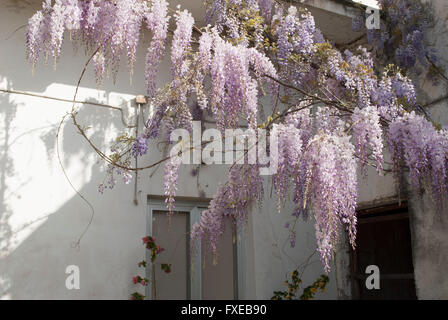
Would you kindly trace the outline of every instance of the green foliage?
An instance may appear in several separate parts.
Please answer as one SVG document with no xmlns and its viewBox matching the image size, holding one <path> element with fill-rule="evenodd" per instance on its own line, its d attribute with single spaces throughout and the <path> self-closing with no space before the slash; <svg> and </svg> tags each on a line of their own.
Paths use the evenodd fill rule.
<svg viewBox="0 0 448 320">
<path fill-rule="evenodd" d="M 164 248 L 160 247 L 156 242 L 156 239 L 150 236 L 142 237 L 142 241 L 145 246 L 147 250 L 150 250 L 150 262 L 153 270 L 152 281 L 153 286 L 155 286 L 155 275 L 154 271 L 155 265 L 155 261 L 158 255 L 164 251 Z M 132 280 L 134 284 L 139 284 L 143 286 L 147 286 L 150 281 L 149 279 L 140 277 L 139 275 L 134 276 Z M 160 266 L 162 271 L 166 273 L 171 273 L 172 269 L 171 268 L 171 264 L 163 263 Z M 135 291 L 131 296 L 131 300 L 144 300 L 145 296 Z M 143 261 L 138 262 L 138 267 L 146 268 L 147 264 L 146 260 L 141 260 Z"/>
<path fill-rule="evenodd" d="M 133 301 L 134 300 L 144 300 L 145 296 L 140 294 L 141 293 L 136 292 L 131 295 Z"/>
<path fill-rule="evenodd" d="M 166 273 L 170 273 L 171 271 L 171 264 L 161 264 L 161 269 Z"/>
<path fill-rule="evenodd" d="M 270 300 L 298 300 L 296 299 L 305 300 L 312 300 L 317 292 L 320 290 L 320 292 L 324 292 L 329 281 L 328 276 L 322 275 L 311 285 L 303 289 L 301 296 L 298 292 L 302 281 L 299 277 L 299 272 L 295 269 L 290 275 L 290 280 L 285 280 L 285 285 L 287 286 L 287 290 L 283 291 L 274 291 L 274 295 Z"/>
</svg>

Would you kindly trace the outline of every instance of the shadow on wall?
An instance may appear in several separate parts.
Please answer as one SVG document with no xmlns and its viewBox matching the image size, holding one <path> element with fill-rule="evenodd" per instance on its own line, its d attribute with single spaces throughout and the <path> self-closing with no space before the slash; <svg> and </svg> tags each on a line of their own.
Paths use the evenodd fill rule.
<svg viewBox="0 0 448 320">
<path fill-rule="evenodd" d="M 116 189 L 102 195 L 98 193 L 98 187 L 105 175 L 103 165 L 94 165 L 92 158 L 96 155 L 89 145 L 76 131 L 71 121 L 66 122 L 59 142 L 63 164 L 71 178 L 75 178 L 69 169 L 75 165 L 92 171 L 90 181 L 83 181 L 83 186 L 79 191 L 89 200 L 96 209 L 93 222 L 81 243 L 81 248 L 73 248 L 73 244 L 83 232 L 91 217 L 89 209 L 79 196 L 75 195 L 65 202 L 54 212 L 39 212 L 39 218 L 27 221 L 27 212 L 23 212 L 23 202 L 32 197 L 30 189 L 22 193 L 21 189 L 24 185 L 13 191 L 10 186 L 20 180 L 36 185 L 42 182 L 45 187 L 56 189 L 67 187 L 58 185 L 64 179 L 48 177 L 48 181 L 41 181 L 30 171 L 25 179 L 17 160 L 23 155 L 11 150 L 15 143 L 31 135 L 42 141 L 47 153 L 47 160 L 52 171 L 58 171 L 58 176 L 63 175 L 56 160 L 56 135 L 58 123 L 48 126 L 43 126 L 37 122 L 33 128 L 24 127 L 23 121 L 18 124 L 14 122 L 19 109 L 34 107 L 29 105 L 15 103 L 11 95 L 0 94 L 0 119 L 1 123 L 0 146 L 0 299 L 40 299 L 77 298 L 127 298 L 132 289 L 131 284 L 132 272 L 138 258 L 142 253 L 139 245 L 142 233 L 134 234 L 142 224 L 140 215 L 130 215 L 128 211 L 135 210 L 132 203 L 132 188 L 118 183 Z M 107 150 L 110 141 L 106 141 L 104 132 L 110 129 L 119 131 L 124 129 L 119 112 L 112 110 L 87 106 L 82 107 L 78 115 L 79 122 L 84 125 L 93 125 L 88 134 L 101 150 Z M 81 289 L 69 291 L 65 288 L 66 268 L 70 264 L 79 265 L 81 272 Z M 15 240 L 18 233 L 34 230 L 21 244 Z M 24 221 L 23 225 L 13 227 L 11 221 L 12 217 L 16 221 Z M 54 194 L 49 191 L 45 201 L 52 202 Z M 31 153 L 35 151 L 32 145 L 18 150 L 24 150 L 28 147 Z M 123 204 L 123 199 L 129 199 L 129 204 Z M 8 82 L 7 88 L 11 88 L 12 84 Z M 29 203 L 26 208 L 34 208 Z M 37 89 L 30 85 L 29 90 Z M 116 266 L 122 266 L 129 263 L 126 268 Z"/>
<path fill-rule="evenodd" d="M 96 196 L 97 200 L 91 202 L 96 209 L 94 219 L 88 231 L 81 241 L 79 248 L 72 247 L 88 223 L 90 218 L 90 212 L 83 202 L 77 196 L 73 197 L 58 210 L 43 218 L 44 222 L 24 241 L 8 255 L 0 258 L 0 299 L 126 299 L 134 288 L 131 282 L 132 277 L 138 270 L 134 270 L 137 260 L 143 257 L 144 253 L 139 245 L 142 233 L 135 233 L 138 223 L 145 225 L 139 220 L 140 216 L 131 215 L 125 209 L 112 212 L 101 206 L 100 201 L 107 201 L 111 207 L 120 205 L 114 202 L 113 192 L 120 192 L 116 189 L 102 199 L 97 195 L 96 183 L 89 183 L 79 191 L 91 200 Z M 67 290 L 65 284 L 67 276 L 65 271 L 68 265 L 77 265 L 80 269 L 81 290 Z M 129 203 L 131 203 L 131 194 L 129 194 Z"/>
<path fill-rule="evenodd" d="M 8 221 L 12 214 L 11 209 L 6 200 L 7 197 L 14 196 L 14 190 L 9 190 L 6 183 L 7 179 L 14 176 L 14 166 L 13 159 L 9 156 L 9 151 L 11 144 L 11 125 L 15 117 L 17 105 L 9 105 L 9 100 L 7 95 L 0 95 L 0 118 L 2 130 L 0 132 L 0 146 L 1 144 L 0 153 L 0 257 L 5 255 L 10 245 L 12 231 Z"/>
</svg>

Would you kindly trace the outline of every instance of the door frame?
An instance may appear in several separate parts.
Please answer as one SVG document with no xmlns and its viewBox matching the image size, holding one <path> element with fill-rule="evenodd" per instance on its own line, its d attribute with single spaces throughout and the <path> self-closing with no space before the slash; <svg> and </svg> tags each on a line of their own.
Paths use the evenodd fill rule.
<svg viewBox="0 0 448 320">
<path fill-rule="evenodd" d="M 245 235 L 244 228 L 239 228 L 233 236 L 234 241 L 233 246 L 233 259 L 234 299 L 244 299 L 246 276 L 245 260 L 246 255 L 245 248 Z M 202 300 L 202 283 L 201 244 L 199 243 L 192 262 L 190 261 L 189 246 L 189 240 L 187 237 L 187 266 L 188 270 L 187 289 L 187 300 Z M 187 222 L 188 232 L 195 223 L 199 222 L 202 212 L 208 208 L 208 202 L 196 201 L 176 200 L 174 211 L 189 212 L 189 222 Z M 147 206 L 148 206 L 146 220 L 146 234 L 152 237 L 153 227 L 153 211 L 167 211 L 165 200 L 159 197 L 156 198 L 148 197 Z M 146 278 L 150 280 L 145 289 L 146 300 L 152 299 L 152 273 L 151 264 L 148 263 L 146 269 Z M 150 261 L 150 255 L 149 250 L 145 250 L 146 261 Z"/>
</svg>

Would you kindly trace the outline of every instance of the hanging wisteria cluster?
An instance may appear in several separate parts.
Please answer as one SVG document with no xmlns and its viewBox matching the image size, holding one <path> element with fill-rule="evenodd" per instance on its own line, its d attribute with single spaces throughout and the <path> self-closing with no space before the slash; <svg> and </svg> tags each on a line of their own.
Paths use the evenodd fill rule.
<svg viewBox="0 0 448 320">
<path fill-rule="evenodd" d="M 56 62 L 60 55 L 65 32 L 67 30 L 76 45 L 82 45 L 91 50 L 97 50 L 94 60 L 97 80 L 99 83 L 103 78 L 106 71 L 111 71 L 115 76 L 118 71 L 121 57 L 125 51 L 131 74 L 136 58 L 136 51 L 138 46 L 143 25 L 153 32 L 153 39 L 148 51 L 146 72 L 148 91 L 153 92 L 158 62 L 164 54 L 169 18 L 167 14 L 168 2 L 161 0 L 151 1 L 151 6 L 145 1 L 138 0 L 118 1 L 93 0 L 89 1 L 67 0 L 45 0 L 42 9 L 34 14 L 29 21 L 27 35 L 26 33 L 29 60 L 35 65 L 41 54 L 45 54 L 45 59 L 51 58 Z"/>
<path fill-rule="evenodd" d="M 437 80 L 436 73 L 437 51 L 425 42 L 424 35 L 431 26 L 432 20 L 430 3 L 423 3 L 419 0 L 378 0 L 378 5 L 380 6 L 382 14 L 382 22 L 379 30 L 375 29 L 370 29 L 366 30 L 365 26 L 366 19 L 365 14 L 361 14 L 353 20 L 353 29 L 356 31 L 366 31 L 369 43 L 374 45 L 380 55 L 395 61 L 398 66 L 408 69 L 418 67 L 417 71 L 421 72 L 423 68 L 433 80 Z"/>
<path fill-rule="evenodd" d="M 389 125 L 388 134 L 390 148 L 396 171 L 400 173 L 402 161 L 410 171 L 409 175 L 411 183 L 415 192 L 418 193 L 426 189 L 430 191 L 435 201 L 439 206 L 443 204 L 444 197 L 446 197 L 447 187 L 446 183 L 447 179 L 448 161 L 446 153 L 448 149 L 448 130 L 438 130 L 421 115 L 418 115 L 413 111 L 397 118 Z"/>
<path fill-rule="evenodd" d="M 209 0 L 207 16 L 208 26 L 199 29 L 189 11 L 170 9 L 166 0 L 55 0 L 46 0 L 41 8 L 29 21 L 27 36 L 28 58 L 34 66 L 42 54 L 57 61 L 64 38 L 68 33 L 76 46 L 83 46 L 93 54 L 97 81 L 101 81 L 105 75 L 117 73 L 121 55 L 125 52 L 131 75 L 142 30 L 147 28 L 153 37 L 147 51 L 145 75 L 148 95 L 155 112 L 146 122 L 143 132 L 135 137 L 126 134 L 119 137 L 110 156 L 102 154 L 108 163 L 109 178 L 100 188 L 113 187 L 117 173 L 128 183 L 131 177 L 130 172 L 144 169 L 131 167 L 131 160 L 152 151 L 149 147 L 150 140 L 163 139 L 162 132 L 169 134 L 175 128 L 192 129 L 194 114 L 207 114 L 213 117 L 219 130 L 239 127 L 244 121 L 250 131 L 265 128 L 278 144 L 277 172 L 271 177 L 279 209 L 290 198 L 295 204 L 294 217 L 314 218 L 318 248 L 325 270 L 329 271 L 331 258 L 340 235 L 345 228 L 354 247 L 356 237 L 357 167 L 374 166 L 380 175 L 384 171 L 383 151 L 386 146 L 391 152 L 397 181 L 407 167 L 412 185 L 417 192 L 427 188 L 441 207 L 447 191 L 447 175 L 448 133 L 421 114 L 413 82 L 393 66 L 387 66 L 380 74 L 375 71 L 373 56 L 365 49 L 341 52 L 325 41 L 311 14 L 303 8 L 272 0 Z M 238 227 L 245 222 L 253 205 L 261 203 L 264 196 L 260 163 L 231 166 L 227 183 L 222 184 L 198 224 L 192 229 L 192 239 L 207 239 L 213 254 L 217 252 L 226 219 L 231 219 Z M 402 31 L 403 47 L 396 55 L 397 64 L 409 66 L 413 64 L 405 50 L 416 51 L 412 56 L 423 59 L 429 56 L 417 23 Z M 173 156 L 166 161 L 164 186 L 169 212 L 174 211 L 178 176 L 181 165 L 180 157 Z M 162 88 L 156 88 L 158 64 L 165 54 L 169 32 L 172 36 L 170 53 L 172 81 Z M 383 7 L 398 8 L 401 14 L 415 9 L 401 1 L 379 1 Z M 168 25 L 172 15 L 175 26 L 171 32 Z M 295 243 L 294 232 L 291 232 L 291 244 Z M 270 99 L 260 99 L 268 94 Z"/>
</svg>

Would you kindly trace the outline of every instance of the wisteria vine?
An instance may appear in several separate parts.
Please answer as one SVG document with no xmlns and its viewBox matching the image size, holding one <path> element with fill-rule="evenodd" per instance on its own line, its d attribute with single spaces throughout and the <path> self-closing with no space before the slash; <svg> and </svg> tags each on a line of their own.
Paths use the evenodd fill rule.
<svg viewBox="0 0 448 320">
<path fill-rule="evenodd" d="M 299 5 L 291 6 L 285 2 L 269 0 L 208 0 L 207 27 L 198 28 L 188 10 L 172 10 L 166 0 L 46 0 L 41 9 L 30 18 L 26 38 L 29 61 L 35 66 L 41 56 L 58 60 L 64 38 L 69 35 L 74 45 L 92 52 L 96 79 L 100 83 L 107 74 L 117 75 L 121 55 L 125 53 L 131 76 L 142 31 L 153 35 L 147 51 L 145 74 L 148 96 L 155 110 L 139 137 L 125 134 L 118 137 L 109 156 L 95 148 L 108 163 L 108 180 L 100 186 L 100 191 L 115 185 L 115 176 L 120 175 L 127 184 L 132 177 L 131 172 L 145 169 L 131 166 L 131 160 L 152 151 L 149 147 L 150 140 L 163 139 L 162 132 L 169 134 L 175 127 L 191 130 L 194 113 L 207 114 L 214 118 L 218 130 L 236 128 L 245 122 L 249 129 L 266 128 L 270 134 L 278 137 L 278 171 L 271 177 L 280 209 L 291 193 L 296 209 L 291 213 L 295 217 L 314 217 L 318 249 L 326 272 L 330 271 L 330 262 L 341 233 L 345 227 L 353 247 L 356 239 L 357 167 L 374 166 L 381 175 L 384 165 L 383 153 L 386 146 L 392 154 L 394 172 L 398 180 L 405 167 L 409 169 L 411 184 L 418 193 L 427 186 L 439 205 L 443 205 L 447 190 L 447 173 L 448 133 L 425 116 L 418 104 L 414 83 L 398 68 L 390 64 L 379 73 L 374 68 L 374 57 L 365 49 L 340 52 L 324 39 L 311 14 Z M 212 252 L 216 254 L 226 219 L 231 219 L 238 227 L 246 221 L 252 206 L 264 198 L 263 180 L 257 164 L 232 165 L 227 182 L 222 184 L 191 234 L 192 239 L 207 239 Z M 417 58 L 422 62 L 435 60 L 433 53 L 425 47 L 417 16 L 409 15 L 416 23 L 401 30 L 403 45 L 395 52 L 395 60 L 399 66 L 413 67 Z M 166 160 L 164 187 L 169 211 L 174 211 L 180 158 L 169 156 Z M 170 45 L 172 80 L 164 87 L 156 88 L 158 65 L 165 54 L 170 32 L 173 36 Z M 391 17 L 404 6 L 405 11 L 418 10 L 404 1 L 379 1 Z M 77 123 L 75 110 L 72 115 L 79 130 L 84 131 Z M 176 25 L 174 30 L 169 29 L 170 20 Z M 269 104 L 267 116 L 263 104 Z M 271 99 L 260 99 L 267 94 Z M 291 244 L 296 243 L 292 233 Z"/>
<path fill-rule="evenodd" d="M 365 14 L 361 14 L 353 20 L 353 29 L 356 31 L 366 31 L 368 43 L 374 46 L 378 57 L 384 60 L 392 61 L 402 68 L 415 71 L 419 74 L 423 73 L 437 84 L 441 74 L 441 69 L 437 66 L 438 58 L 437 51 L 425 41 L 425 35 L 432 26 L 434 22 L 432 16 L 432 9 L 430 1 L 423 3 L 419 0 L 378 0 L 378 4 L 382 11 L 380 29 L 365 29 Z"/>
</svg>

